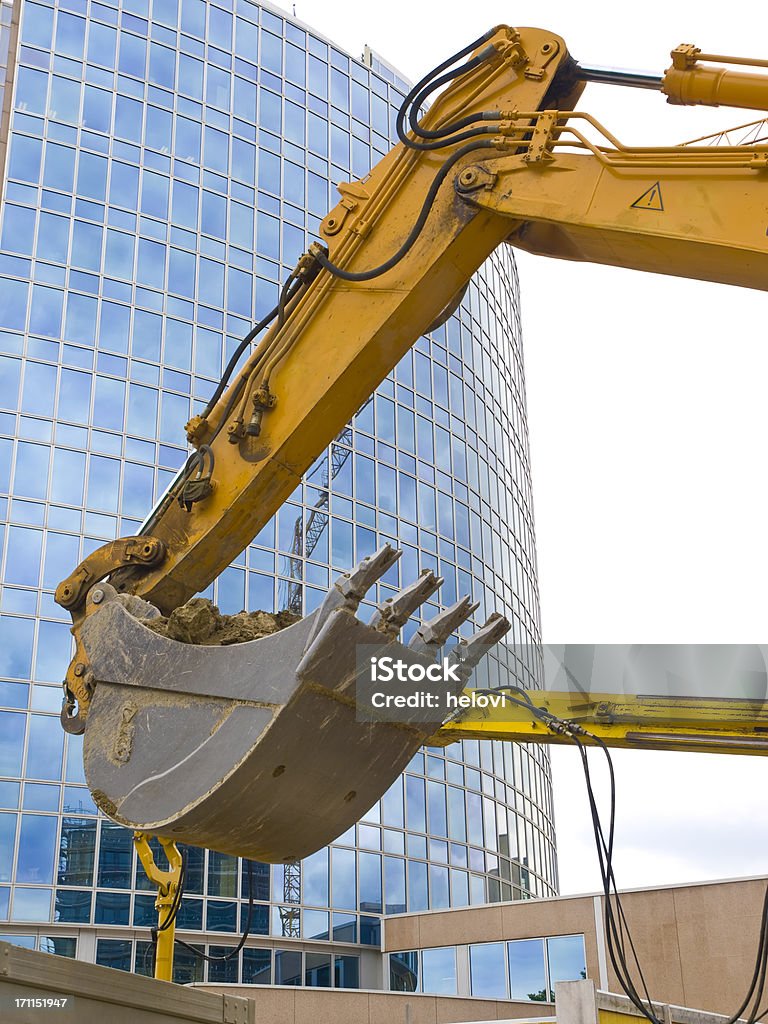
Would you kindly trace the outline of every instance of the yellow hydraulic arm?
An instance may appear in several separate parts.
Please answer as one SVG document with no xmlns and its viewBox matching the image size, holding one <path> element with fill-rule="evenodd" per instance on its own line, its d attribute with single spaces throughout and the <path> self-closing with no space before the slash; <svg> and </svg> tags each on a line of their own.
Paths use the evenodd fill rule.
<svg viewBox="0 0 768 1024">
<path fill-rule="evenodd" d="M 341 200 L 321 224 L 322 244 L 314 243 L 285 283 L 271 326 L 252 351 L 244 342 L 242 367 L 234 360 L 203 413 L 186 424 L 193 455 L 136 537 L 118 539 L 93 553 L 57 588 L 56 599 L 73 617 L 77 649 L 66 678 L 62 723 L 69 732 L 84 732 L 96 678 L 112 680 L 92 711 L 91 764 L 104 752 L 99 769 L 111 785 L 120 773 L 137 772 L 135 790 L 154 785 L 163 804 L 162 774 L 142 747 L 145 710 L 178 703 L 191 717 L 200 711 L 200 735 L 187 738 L 202 754 L 248 713 L 262 730 L 275 698 L 238 690 L 234 676 L 216 691 L 192 669 L 160 683 L 164 657 L 145 659 L 143 687 L 130 688 L 138 669 L 119 660 L 95 676 L 83 636 L 88 632 L 101 651 L 113 642 L 110 623 L 117 622 L 128 636 L 125 616 L 147 617 L 147 601 L 165 614 L 205 588 L 246 546 L 300 483 L 302 476 L 414 342 L 456 309 L 472 274 L 502 241 L 535 253 L 764 289 L 768 288 L 768 147 L 760 144 L 728 147 L 689 146 L 632 148 L 624 145 L 577 105 L 587 80 L 659 88 L 670 101 L 768 109 L 768 77 L 755 70 L 767 62 L 722 58 L 681 45 L 663 79 L 579 68 L 559 36 L 540 29 L 496 27 L 456 56 L 458 71 L 448 61 L 414 89 L 399 119 L 400 142 L 362 181 L 340 185 Z M 766 716 L 761 703 L 518 692 L 518 702 L 504 708 L 471 710 L 442 727 L 430 742 L 447 745 L 463 736 L 568 743 L 587 730 L 610 746 L 766 753 Z M 159 888 L 156 975 L 171 978 L 174 919 L 180 903 L 182 863 L 172 838 L 160 839 L 170 863 L 167 872 L 154 865 L 146 828 L 136 833 L 137 854 Z M 206 825 L 225 851 L 244 853 L 241 834 L 186 818 L 173 832 L 188 842 Z M 279 819 L 280 786 L 291 784 L 291 766 L 270 763 L 256 774 L 269 780 L 269 812 Z M 279 848 L 258 833 L 272 823 L 260 810 L 249 834 L 266 849 Z M 362 593 L 351 573 L 339 594 L 351 609 Z M 96 799 L 115 820 L 131 819 L 102 792 Z M 210 730 L 204 715 L 227 698 L 230 703 Z M 186 741 L 181 727 L 165 732 L 165 746 Z M 326 698 L 333 688 L 311 684 L 301 692 Z M 434 90 L 446 86 L 420 121 L 417 115 Z M 315 636 L 302 636 L 289 642 L 306 653 Z M 351 814 L 362 795 L 352 790 L 343 797 Z M 337 692 L 337 717 L 342 729 L 346 695 Z M 322 720 L 327 704 L 306 714 L 304 723 Z M 211 766 L 210 792 L 226 788 Z M 752 65 L 748 72 L 722 69 L 719 63 Z M 166 837 L 160 809 L 152 833 Z M 484 626 L 494 643 L 499 616 Z M 331 658 L 309 666 L 319 678 Z M 187 760 L 172 749 L 173 771 Z M 189 764 L 190 796 L 199 777 Z M 277 821 L 276 829 L 290 835 L 293 824 Z M 267 690 L 269 672 L 257 676 Z"/>
<path fill-rule="evenodd" d="M 195 453 L 136 538 L 118 540 L 91 555 L 57 590 L 57 600 L 73 614 L 76 637 L 90 587 L 107 576 L 120 592 L 137 594 L 167 613 L 209 584 L 250 541 L 296 487 L 302 475 L 417 338 L 455 309 L 473 272 L 501 242 L 543 254 L 765 289 L 768 285 L 767 146 L 635 148 L 624 146 L 588 114 L 574 109 L 587 80 L 606 81 L 605 74 L 578 68 L 560 37 L 548 31 L 499 26 L 458 56 L 467 60 L 419 123 L 403 121 L 402 141 L 361 181 L 340 185 L 341 200 L 321 224 L 322 246 L 313 243 L 282 292 L 278 318 L 233 378 L 218 390 L 205 412 L 186 425 Z M 662 80 L 607 79 L 662 88 L 671 102 L 768 106 L 768 77 L 709 67 L 710 56 L 686 45 L 673 51 L 673 65 Z M 78 701 L 81 729 L 90 698 L 87 655 L 79 647 L 66 679 L 71 712 Z M 434 88 L 433 82 L 415 99 L 418 106 Z"/>
<path fill-rule="evenodd" d="M 768 754 L 768 705 L 765 701 L 744 699 L 652 696 L 543 691 L 517 691 L 502 703 L 477 708 L 477 692 L 466 691 L 468 707 L 440 729 L 430 741 L 430 745 L 447 746 L 461 739 L 482 739 L 551 744 L 573 744 L 572 734 L 557 723 L 579 726 L 591 734 L 582 739 L 587 746 L 593 744 L 592 735 L 611 748 L 763 755 Z M 504 691 L 498 690 L 491 695 L 498 701 Z"/>
</svg>

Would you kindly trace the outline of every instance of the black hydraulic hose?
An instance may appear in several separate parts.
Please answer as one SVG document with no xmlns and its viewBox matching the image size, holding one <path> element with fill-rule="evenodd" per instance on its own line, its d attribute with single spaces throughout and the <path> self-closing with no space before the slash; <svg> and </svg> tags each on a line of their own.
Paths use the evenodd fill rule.
<svg viewBox="0 0 768 1024">
<path fill-rule="evenodd" d="M 437 87 L 436 78 L 458 61 L 488 41 L 496 33 L 496 28 L 494 27 L 450 57 L 445 60 L 421 79 L 410 91 L 405 98 L 397 117 L 397 134 L 401 139 L 404 131 L 405 112 L 415 104 L 416 108 Z M 452 80 L 467 70 L 466 66 L 449 73 L 448 81 Z M 414 102 L 424 92 L 423 100 L 418 103 Z M 470 60 L 467 64 L 477 65 Z M 478 62 L 478 58 L 474 58 L 474 62 Z M 488 58 L 483 56 L 483 60 Z"/>
<path fill-rule="evenodd" d="M 474 114 L 468 115 L 457 122 L 445 125 L 433 132 L 421 128 L 418 123 L 418 110 L 422 102 L 434 91 L 486 62 L 496 51 L 494 47 L 487 47 L 479 55 L 460 67 L 434 80 L 426 90 L 417 98 L 420 102 L 410 107 L 410 111 L 406 103 L 400 108 L 396 122 L 396 127 L 399 139 L 412 149 L 426 151 L 442 148 L 458 140 L 452 137 L 459 128 L 464 126 L 464 122 L 471 124 L 483 119 L 481 115 Z M 407 137 L 404 130 L 404 123 L 406 111 L 411 129 L 415 135 L 437 141 L 418 142 Z M 475 131 L 483 130 L 476 127 Z"/>
<path fill-rule="evenodd" d="M 362 282 L 371 280 L 393 268 L 407 253 L 412 247 L 422 230 L 432 207 L 439 188 L 455 164 L 467 154 L 476 150 L 494 148 L 493 143 L 488 140 L 469 143 L 452 154 L 439 170 L 432 182 L 418 217 L 409 234 L 398 250 L 384 263 L 367 271 L 355 272 L 347 271 L 333 264 L 323 252 L 316 251 L 314 255 L 320 265 L 335 276 L 343 280 L 353 282 Z"/>
<path fill-rule="evenodd" d="M 613 866 L 616 811 L 616 779 L 610 751 L 604 740 L 575 723 L 561 720 L 543 708 L 536 707 L 528 694 L 515 686 L 502 686 L 491 689 L 480 689 L 478 693 L 508 692 L 507 700 L 523 708 L 558 733 L 569 737 L 577 747 L 583 764 L 591 821 L 594 834 L 605 903 L 606 942 L 610 961 L 620 985 L 638 1011 L 652 1024 L 663 1024 L 654 1012 L 653 1004 L 617 887 Z M 748 1005 L 753 1004 L 746 1020 L 748 1024 L 757 1024 L 768 1016 L 768 1008 L 759 1013 L 768 974 L 768 886 L 763 901 L 758 946 L 752 978 L 746 995 L 741 1005 L 723 1024 L 737 1024 Z M 580 737 L 595 743 L 605 755 L 609 773 L 610 791 L 609 826 L 607 839 L 600 819 L 589 766 L 586 748 Z M 632 979 L 625 948 L 625 934 L 645 998 L 641 997 Z"/>
<path fill-rule="evenodd" d="M 230 359 L 214 392 L 210 398 L 202 414 L 203 418 L 208 416 L 221 396 L 240 358 L 253 340 L 277 317 L 281 316 L 286 302 L 290 297 L 288 290 L 295 277 L 295 269 L 289 276 L 282 287 L 278 303 L 262 320 L 251 329 L 238 345 Z"/>
<path fill-rule="evenodd" d="M 238 943 L 229 953 L 221 956 L 216 956 L 205 953 L 186 941 L 179 939 L 175 940 L 177 944 L 186 949 L 198 958 L 210 963 L 225 962 L 231 960 L 239 954 L 250 934 L 254 904 L 253 879 L 253 869 L 251 860 L 246 859 L 249 897 L 246 924 Z"/>
</svg>

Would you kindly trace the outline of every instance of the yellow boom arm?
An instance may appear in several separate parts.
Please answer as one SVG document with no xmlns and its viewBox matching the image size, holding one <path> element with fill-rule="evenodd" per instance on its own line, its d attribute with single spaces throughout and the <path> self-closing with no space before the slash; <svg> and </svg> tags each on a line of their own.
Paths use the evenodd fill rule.
<svg viewBox="0 0 768 1024">
<path fill-rule="evenodd" d="M 612 748 L 760 755 L 768 755 L 768 704 L 762 701 L 716 698 L 644 696 L 544 691 L 528 691 L 524 695 L 533 707 L 546 712 L 558 721 L 579 725 Z M 572 744 L 573 740 L 567 732 L 553 730 L 521 704 L 508 701 L 497 706 L 469 707 L 454 720 L 444 725 L 430 741 L 430 745 L 447 746 L 461 739 L 482 739 L 554 744 Z M 466 692 L 468 702 L 478 699 L 471 690 Z M 593 741 L 588 737 L 582 740 L 588 745 Z"/>
<path fill-rule="evenodd" d="M 341 201 L 321 224 L 322 242 L 303 257 L 283 295 L 279 317 L 208 411 L 186 425 L 196 454 L 147 521 L 139 537 L 116 541 L 91 555 L 57 590 L 57 601 L 72 612 L 77 635 L 89 588 L 107 575 L 118 591 L 138 595 L 166 613 L 206 587 L 246 546 L 300 483 L 301 477 L 418 337 L 455 309 L 472 274 L 500 242 L 552 256 L 766 289 L 768 282 L 767 146 L 634 148 L 624 146 L 587 114 L 574 111 L 585 81 L 561 37 L 543 30 L 500 27 L 479 40 L 462 73 L 440 94 L 418 127 L 442 140 L 434 147 L 409 133 L 362 181 L 340 185 Z M 662 85 L 672 102 L 728 102 L 746 107 L 766 101 L 765 77 L 701 68 L 705 55 L 683 47 Z M 87 656 L 80 645 L 65 683 L 85 716 L 90 698 Z"/>
</svg>

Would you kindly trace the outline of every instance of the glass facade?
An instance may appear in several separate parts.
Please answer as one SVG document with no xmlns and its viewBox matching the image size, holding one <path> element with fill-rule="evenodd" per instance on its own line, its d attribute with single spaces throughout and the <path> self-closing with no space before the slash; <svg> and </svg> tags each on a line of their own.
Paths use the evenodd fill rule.
<svg viewBox="0 0 768 1024">
<path fill-rule="evenodd" d="M 415 992 L 525 1001 L 554 1001 L 554 987 L 557 982 L 579 980 L 587 977 L 584 936 L 577 934 L 441 947 L 393 953 L 389 957 L 389 987 L 391 991 Z"/>
<path fill-rule="evenodd" d="M 359 62 L 275 9 L 241 0 L 123 0 L 120 6 L 88 0 L 16 0 L 21 32 L 9 59 L 15 63 L 0 237 L 0 918 L 51 943 L 51 923 L 67 929 L 148 927 L 153 901 L 135 860 L 129 833 L 97 814 L 83 779 L 80 740 L 59 729 L 60 683 L 71 647 L 67 616 L 52 600 L 55 586 L 87 553 L 115 536 L 131 534 L 187 456 L 183 425 L 206 402 L 236 342 L 276 301 L 279 284 L 314 237 L 339 181 L 362 176 L 388 149 L 405 84 L 380 61 Z M 224 613 L 259 608 L 315 609 L 333 576 L 389 540 L 405 552 L 378 598 L 430 566 L 446 579 L 439 596 L 446 605 L 468 592 L 481 604 L 476 618 L 500 609 L 514 622 L 509 646 L 487 664 L 488 681 L 537 685 L 539 621 L 517 278 L 512 257 L 500 251 L 476 274 L 459 311 L 440 329 L 422 338 L 312 469 L 286 506 L 209 590 Z M 361 973 L 354 947 L 377 945 L 382 914 L 554 894 L 557 885 L 549 762 L 545 751 L 475 741 L 418 753 L 407 771 L 357 826 L 298 867 L 255 865 L 254 946 L 226 967 L 227 976 L 262 982 L 355 986 Z M 234 858 L 190 849 L 182 928 L 234 936 L 245 922 L 243 866 Z M 142 971 L 147 943 L 127 934 L 99 938 L 89 957 Z M 185 953 L 178 976 L 200 976 L 203 968 Z M 353 945 L 352 950 L 324 948 L 300 951 L 301 942 Z M 259 936 L 287 943 L 284 950 L 258 948 Z M 5 3 L 0 40 L 10 37 Z M 428 971 L 441 978 L 446 966 L 435 962 Z"/>
</svg>

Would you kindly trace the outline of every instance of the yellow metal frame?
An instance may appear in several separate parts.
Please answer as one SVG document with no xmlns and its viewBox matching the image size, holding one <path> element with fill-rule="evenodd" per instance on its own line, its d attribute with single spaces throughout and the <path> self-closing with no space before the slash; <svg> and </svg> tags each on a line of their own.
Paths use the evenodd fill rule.
<svg viewBox="0 0 768 1024">
<path fill-rule="evenodd" d="M 173 966 L 175 935 L 175 918 L 166 924 L 173 912 L 181 882 L 182 857 L 173 839 L 157 837 L 168 860 L 169 870 L 164 870 L 158 867 L 149 841 L 151 837 L 141 832 L 135 832 L 133 838 L 138 857 L 150 882 L 157 887 L 157 897 L 154 905 L 158 913 L 154 975 L 155 979 L 171 982 L 173 978 Z"/>
<path fill-rule="evenodd" d="M 464 154 L 436 194 L 423 231 L 408 253 L 387 272 L 370 280 L 347 282 L 327 272 L 310 275 L 281 318 L 265 336 L 207 417 L 189 422 L 189 438 L 197 448 L 210 442 L 215 461 L 208 494 L 187 511 L 172 499 L 150 516 L 143 534 L 162 547 L 163 557 L 156 566 L 115 563 L 111 580 L 119 589 L 142 596 L 166 613 L 203 589 L 237 556 L 296 488 L 306 470 L 415 341 L 454 302 L 474 272 L 502 241 L 535 253 L 764 289 L 768 287 L 765 202 L 768 149 L 765 145 L 726 147 L 626 147 L 587 113 L 574 110 L 583 90 L 564 40 L 548 30 L 499 26 L 484 49 L 491 56 L 443 90 L 423 119 L 423 128 L 436 131 L 472 111 L 495 111 L 494 133 L 481 137 L 486 148 Z M 380 265 L 397 251 L 416 219 L 435 176 L 459 147 L 422 151 L 399 144 L 362 181 L 340 184 L 341 201 L 323 220 L 320 231 L 332 262 L 347 272 L 358 273 Z M 690 48 L 679 48 L 662 86 L 674 102 L 722 102 L 758 106 L 768 94 L 768 75 L 718 72 L 719 92 L 701 83 L 701 63 L 712 56 Z M 242 436 L 237 427 L 256 411 L 261 425 L 259 436 Z M 310 254 L 301 261 L 305 271 L 314 264 Z"/>
<path fill-rule="evenodd" d="M 768 755 L 768 703 L 755 700 L 570 693 L 532 690 L 524 692 L 531 703 L 561 721 L 576 723 L 613 748 L 761 755 Z M 573 744 L 568 734 L 553 732 L 529 710 L 508 701 L 504 706 L 495 708 L 469 708 L 458 717 L 443 726 L 431 741 L 431 745 L 446 746 L 461 739 L 492 739 L 515 742 Z M 591 739 L 580 737 L 581 742 L 590 745 Z M 464 692 L 472 700 L 473 690 Z"/>
<path fill-rule="evenodd" d="M 410 250 L 385 273 L 365 281 L 346 281 L 317 267 L 310 252 L 300 263 L 303 284 L 207 415 L 188 423 L 188 439 L 216 460 L 201 497 L 187 511 L 171 496 L 150 515 L 141 536 L 163 554 L 152 564 L 136 564 L 96 551 L 60 587 L 56 597 L 72 611 L 78 636 L 81 581 L 109 576 L 119 591 L 139 595 L 166 613 L 202 590 L 234 560 L 301 482 L 301 477 L 417 339 L 456 302 L 473 273 L 502 241 L 535 253 L 763 289 L 768 289 L 767 206 L 768 145 L 627 147 L 588 114 L 574 110 L 584 88 L 563 39 L 548 30 L 498 26 L 483 50 L 488 58 L 455 80 L 437 97 L 421 124 L 434 131 L 473 111 L 494 111 L 493 131 L 458 159 L 434 197 L 423 229 Z M 319 229 L 334 266 L 357 275 L 385 263 L 397 250 L 415 222 L 437 174 L 459 150 L 456 143 L 435 151 L 396 145 L 362 181 L 340 184 L 341 200 Z M 713 57 L 685 46 L 676 50 L 662 87 L 674 102 L 768 106 L 768 75 L 719 72 L 715 89 L 700 63 Z M 80 648 L 65 681 L 72 706 L 77 698 L 82 729 L 90 700 L 88 662 Z M 238 426 L 258 414 L 259 436 L 244 436 Z"/>
</svg>

